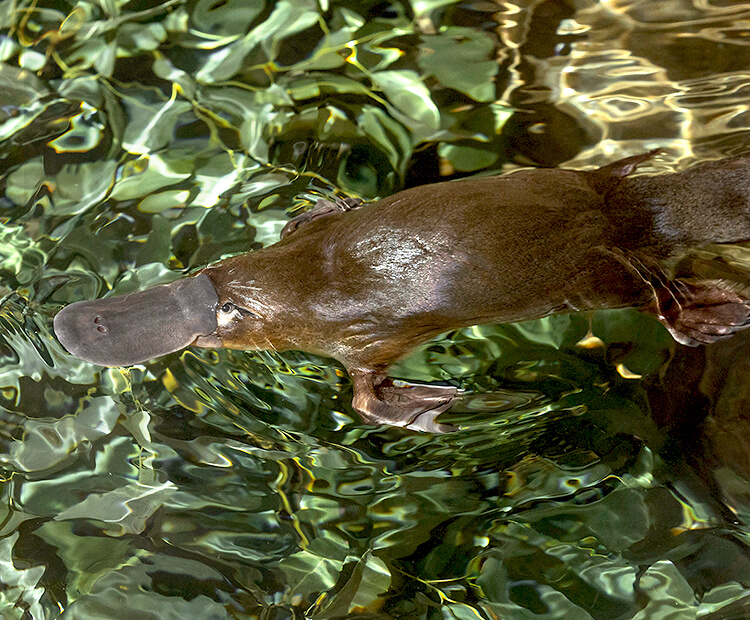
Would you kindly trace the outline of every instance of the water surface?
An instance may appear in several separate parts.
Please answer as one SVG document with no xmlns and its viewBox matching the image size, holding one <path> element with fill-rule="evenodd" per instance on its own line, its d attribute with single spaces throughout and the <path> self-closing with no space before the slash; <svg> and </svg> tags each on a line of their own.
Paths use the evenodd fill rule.
<svg viewBox="0 0 750 620">
<path fill-rule="evenodd" d="M 646 172 L 679 170 L 691 162 L 745 152 L 750 124 L 750 3 L 701 1 L 349 2 L 298 0 L 35 2 L 0 2 L 0 294 L 0 476 L 0 607 L 3 618 L 542 618 L 742 618 L 750 614 L 750 462 L 747 451 L 745 337 L 704 349 L 678 348 L 659 324 L 631 310 L 556 317 L 518 325 L 474 327 L 429 342 L 393 371 L 404 379 L 452 381 L 468 396 L 447 418 L 463 429 L 443 437 L 363 425 L 351 409 L 351 383 L 339 364 L 309 354 L 190 350 L 126 369 L 103 369 L 70 357 L 53 338 L 52 317 L 65 304 L 162 283 L 228 255 L 271 244 L 288 218 L 321 198 L 386 196 L 404 187 L 526 165 L 589 167 L 657 147 L 664 150 Z M 747 250 L 732 247 L 721 262 L 747 268 Z M 697 258 L 692 270 L 718 268 L 711 253 Z"/>
</svg>

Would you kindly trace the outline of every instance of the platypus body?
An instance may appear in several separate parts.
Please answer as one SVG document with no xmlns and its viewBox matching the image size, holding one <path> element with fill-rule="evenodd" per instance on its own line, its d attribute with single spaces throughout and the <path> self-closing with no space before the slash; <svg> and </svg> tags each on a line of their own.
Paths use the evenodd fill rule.
<svg viewBox="0 0 750 620">
<path fill-rule="evenodd" d="M 707 244 L 750 240 L 750 158 L 740 157 L 700 164 L 682 173 L 627 178 L 637 165 L 653 156 L 654 152 L 625 159 L 592 171 L 553 169 L 524 170 L 505 175 L 434 184 L 407 190 L 371 204 L 319 201 L 315 208 L 289 222 L 278 244 L 223 260 L 174 283 L 125 296 L 72 304 L 55 316 L 55 333 L 68 351 L 82 359 L 109 366 L 130 365 L 189 346 L 310 351 L 342 361 L 354 381 L 354 408 L 368 421 L 435 431 L 444 429 L 433 419 L 451 404 L 456 390 L 440 386 L 398 386 L 386 380 L 386 367 L 421 343 L 447 331 L 476 324 L 525 320 L 562 312 L 634 306 L 656 315 L 681 344 L 709 343 L 729 336 L 750 323 L 749 299 L 721 280 L 671 279 L 667 266 L 688 249 Z"/>
</svg>

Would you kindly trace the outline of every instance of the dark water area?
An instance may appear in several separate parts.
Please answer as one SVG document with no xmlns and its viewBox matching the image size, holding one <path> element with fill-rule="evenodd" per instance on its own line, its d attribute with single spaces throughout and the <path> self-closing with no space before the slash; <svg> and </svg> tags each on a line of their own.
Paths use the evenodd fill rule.
<svg viewBox="0 0 750 620">
<path fill-rule="evenodd" d="M 656 320 L 627 309 L 460 330 L 424 345 L 391 372 L 405 380 L 450 382 L 466 395 L 444 418 L 461 429 L 442 436 L 363 424 L 351 406 L 351 381 L 340 364 L 308 354 L 191 349 L 128 368 L 101 368 L 69 356 L 53 336 L 52 316 L 69 302 L 123 293 L 174 279 L 220 258 L 272 244 L 287 220 L 322 198 L 381 198 L 409 186 L 530 166 L 592 167 L 658 147 L 662 151 L 642 172 L 659 173 L 750 150 L 750 3 L 698 0 L 336 2 L 332 0 L 203 0 L 64 2 L 0 0 L 0 615 L 4 618 L 259 618 L 652 619 L 750 618 L 750 450 L 748 336 L 698 348 L 679 347 Z M 750 264 L 747 247 L 734 246 L 697 251 L 679 269 L 717 278 L 728 265 L 741 287 Z"/>
</svg>

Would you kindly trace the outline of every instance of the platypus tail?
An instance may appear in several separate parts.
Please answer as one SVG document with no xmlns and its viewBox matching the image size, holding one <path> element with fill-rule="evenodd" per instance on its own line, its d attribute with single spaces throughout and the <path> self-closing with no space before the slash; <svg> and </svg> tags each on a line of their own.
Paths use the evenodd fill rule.
<svg viewBox="0 0 750 620">
<path fill-rule="evenodd" d="M 605 198 L 611 210 L 632 214 L 637 212 L 650 219 L 653 234 L 658 241 L 668 244 L 672 249 L 695 247 L 715 243 L 735 243 L 750 241 L 750 156 L 739 156 L 700 163 L 682 172 L 652 176 L 640 176 L 622 179 Z M 611 164 L 626 169 L 628 160 Z"/>
</svg>

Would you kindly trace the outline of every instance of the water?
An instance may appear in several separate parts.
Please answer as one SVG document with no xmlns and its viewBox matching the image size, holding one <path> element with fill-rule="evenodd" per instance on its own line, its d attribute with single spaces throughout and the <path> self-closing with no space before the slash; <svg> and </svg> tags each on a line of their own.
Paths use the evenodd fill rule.
<svg viewBox="0 0 750 620">
<path fill-rule="evenodd" d="M 544 618 L 741 618 L 750 615 L 750 464 L 747 452 L 745 337 L 704 349 L 677 348 L 659 324 L 630 310 L 462 330 L 427 344 L 392 371 L 404 379 L 454 381 L 469 395 L 448 418 L 463 430 L 439 437 L 363 425 L 352 410 L 350 381 L 339 365 L 311 354 L 190 350 L 127 369 L 102 369 L 69 357 L 52 334 L 52 316 L 67 303 L 164 282 L 223 256 L 271 244 L 288 217 L 323 196 L 385 196 L 403 187 L 526 164 L 589 166 L 657 147 L 664 152 L 647 170 L 660 172 L 747 150 L 750 5 L 734 2 L 486 2 L 336 3 L 323 0 L 57 3 L 0 1 L 0 152 L 2 192 L 0 236 L 0 463 L 0 606 L 3 618 Z M 747 268 L 746 248 L 722 249 L 725 260 Z M 691 270 L 718 268 L 712 256 L 697 256 Z"/>
</svg>

